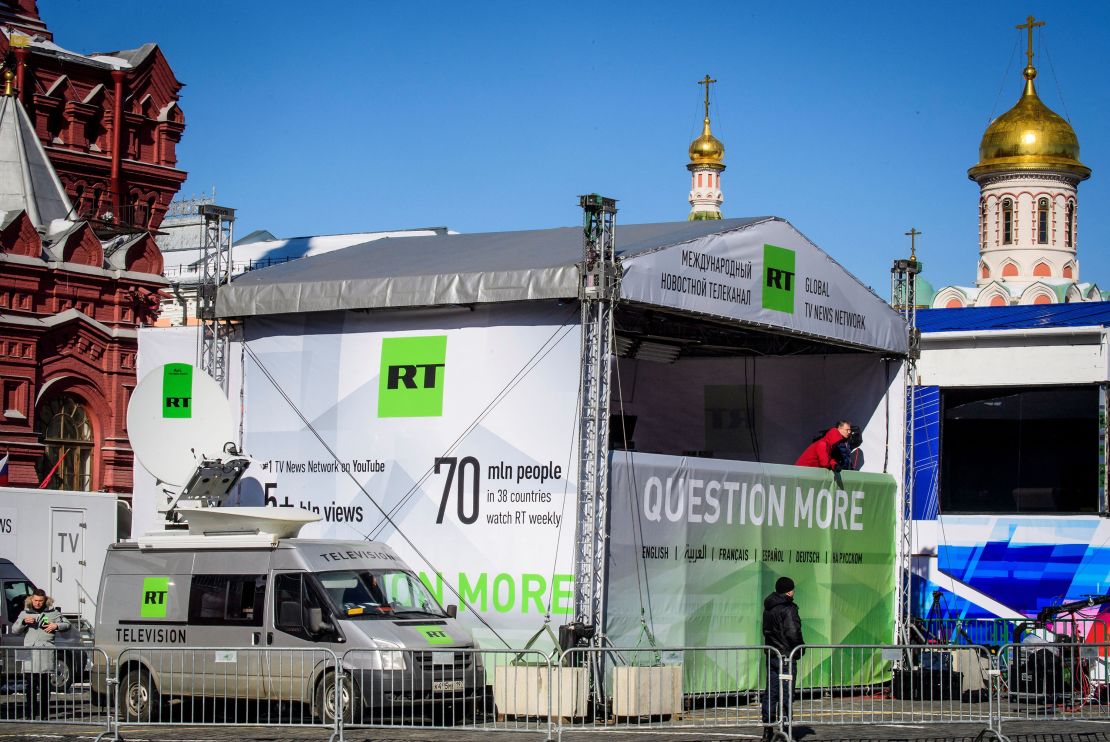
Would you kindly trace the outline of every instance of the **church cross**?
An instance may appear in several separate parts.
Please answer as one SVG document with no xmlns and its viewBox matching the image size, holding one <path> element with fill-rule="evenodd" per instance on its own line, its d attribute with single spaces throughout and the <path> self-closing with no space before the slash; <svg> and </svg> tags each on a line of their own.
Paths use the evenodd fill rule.
<svg viewBox="0 0 1110 742">
<path fill-rule="evenodd" d="M 919 236 L 923 233 L 912 227 L 910 228 L 912 229 L 904 234 L 911 237 L 911 253 L 910 260 L 916 260 L 915 251 L 915 240 L 916 236 Z"/>
<path fill-rule="evenodd" d="M 1033 15 L 1027 17 L 1026 23 L 1016 26 L 1017 30 L 1028 29 L 1027 64 L 1027 66 L 1032 66 L 1033 53 L 1033 32 L 1034 28 L 1046 26 L 1046 21 L 1036 21 Z"/>
<path fill-rule="evenodd" d="M 698 82 L 699 85 L 705 85 L 705 117 L 708 121 L 709 115 L 709 104 L 710 106 L 709 97 L 710 85 L 717 82 L 717 80 L 713 79 L 707 74 L 704 79 Z"/>
</svg>

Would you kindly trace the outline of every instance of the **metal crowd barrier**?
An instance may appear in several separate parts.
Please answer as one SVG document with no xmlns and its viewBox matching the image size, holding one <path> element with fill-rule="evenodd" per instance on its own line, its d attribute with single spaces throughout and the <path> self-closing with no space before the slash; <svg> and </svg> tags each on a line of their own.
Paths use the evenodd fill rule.
<svg viewBox="0 0 1110 742">
<path fill-rule="evenodd" d="M 331 650 L 314 648 L 222 648 L 147 647 L 126 649 L 117 657 L 111 672 L 106 665 L 92 667 L 92 685 L 96 691 L 114 686 L 116 737 L 120 727 L 166 725 L 227 726 L 283 726 L 332 728 L 332 740 L 342 740 L 342 723 L 350 697 L 350 680 L 342 675 L 336 655 Z"/>
<path fill-rule="evenodd" d="M 805 646 L 785 658 L 767 647 L 580 648 L 549 656 L 535 650 L 409 649 L 349 650 L 340 657 L 328 649 L 147 647 L 124 650 L 114 661 L 99 648 L 0 647 L 0 722 L 91 726 L 116 739 L 127 727 L 168 725 L 317 727 L 341 741 L 346 728 L 384 727 L 459 728 L 487 731 L 535 732 L 549 739 L 567 732 L 634 730 L 683 733 L 726 727 L 756 733 L 769 725 L 781 740 L 803 726 L 968 724 L 1001 740 L 1006 723 L 1038 721 L 1064 729 L 1077 721 L 1110 722 L 1110 643 L 1081 643 L 1069 639 L 1005 644 L 996 653 L 982 645 L 953 644 Z M 765 718 L 761 702 L 773 677 L 778 681 Z"/>
<path fill-rule="evenodd" d="M 95 692 L 89 684 L 90 670 L 95 661 L 106 662 L 103 650 L 90 647 L 59 648 L 47 647 L 21 647 L 5 646 L 0 649 L 0 723 L 26 723 L 78 725 L 110 729 L 110 713 L 106 697 Z"/>
<path fill-rule="evenodd" d="M 795 650 L 790 657 L 794 669 L 795 699 L 789 719 L 788 729 L 811 725 L 891 725 L 945 723 L 976 725 L 987 731 L 996 733 L 995 694 L 991 689 L 994 676 L 991 655 L 987 648 L 976 645 L 809 645 Z"/>
<path fill-rule="evenodd" d="M 688 732 L 698 729 L 736 728 L 759 734 L 764 730 L 763 698 L 768 686 L 768 674 L 784 672 L 782 656 L 775 650 L 764 646 L 728 647 L 586 648 L 569 650 L 551 667 L 552 713 L 558 724 L 558 733 L 586 729 L 620 731 L 641 730 Z M 782 693 L 773 693 L 767 701 L 769 725 L 781 736 L 784 726 Z M 602 693 L 590 704 L 589 683 L 597 681 Z"/>
<path fill-rule="evenodd" d="M 1035 642 L 1008 644 L 1001 648 L 997 660 L 1002 683 L 999 695 L 999 718 L 1001 723 L 1008 721 L 1103 721 L 1110 720 L 1110 643 L 1079 643 L 1071 641 Z"/>
<path fill-rule="evenodd" d="M 344 723 L 348 727 L 379 727 L 468 728 L 486 731 L 541 731 L 551 738 L 553 727 L 551 678 L 552 670 L 549 656 L 535 650 L 437 649 L 432 646 L 425 650 L 403 649 L 352 649 L 342 655 L 342 664 L 353 702 L 348 705 Z"/>
</svg>

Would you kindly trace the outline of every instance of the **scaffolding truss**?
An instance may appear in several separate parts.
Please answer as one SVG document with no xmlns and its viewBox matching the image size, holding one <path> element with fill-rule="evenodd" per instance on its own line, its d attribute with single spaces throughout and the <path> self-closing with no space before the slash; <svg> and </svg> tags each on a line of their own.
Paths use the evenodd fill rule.
<svg viewBox="0 0 1110 742">
<path fill-rule="evenodd" d="M 911 596 L 913 532 L 913 493 L 915 482 L 914 449 L 916 405 L 917 361 L 920 355 L 919 339 L 920 335 L 916 325 L 916 278 L 921 269 L 921 263 L 916 259 L 915 240 L 921 233 L 913 228 L 906 234 L 912 238 L 910 258 L 895 260 L 891 270 L 891 305 L 905 319 L 908 335 L 908 352 L 903 368 L 903 382 L 905 405 L 905 431 L 903 457 L 902 495 L 898 516 L 899 529 L 897 547 L 898 577 L 896 588 L 896 642 L 911 643 L 910 629 L 912 616 Z"/>
<path fill-rule="evenodd" d="M 600 644 L 605 606 L 606 545 L 608 529 L 608 453 L 611 365 L 614 354 L 614 307 L 619 294 L 619 271 L 614 244 L 616 200 L 591 194 L 579 197 L 584 214 L 584 252 L 580 275 L 581 333 L 579 472 L 575 566 L 575 622 L 593 627 Z"/>
<path fill-rule="evenodd" d="M 200 326 L 198 338 L 197 365 L 219 383 L 226 393 L 228 389 L 227 363 L 229 346 L 228 327 L 226 322 L 221 322 L 216 315 L 216 298 L 219 287 L 231 281 L 233 230 L 235 210 L 212 204 L 201 204 L 197 209 L 204 221 L 200 277 L 197 286 L 197 316 Z"/>
</svg>

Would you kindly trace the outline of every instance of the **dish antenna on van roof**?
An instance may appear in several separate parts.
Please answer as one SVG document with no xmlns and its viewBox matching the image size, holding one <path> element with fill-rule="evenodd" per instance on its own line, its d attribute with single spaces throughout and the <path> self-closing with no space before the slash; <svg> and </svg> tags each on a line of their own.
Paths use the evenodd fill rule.
<svg viewBox="0 0 1110 742">
<path fill-rule="evenodd" d="M 239 452 L 233 440 L 234 424 L 229 404 L 221 387 L 210 377 L 188 363 L 172 363 L 157 367 L 137 384 L 128 406 L 127 425 L 135 456 L 146 470 L 158 480 L 166 499 L 156 509 L 165 516 L 167 531 L 141 536 L 139 546 L 166 543 L 182 545 L 181 536 L 199 536 L 205 546 L 228 545 L 231 538 L 243 546 L 294 536 L 304 524 L 320 520 L 320 515 L 299 509 L 277 511 L 269 507 L 221 507 L 253 460 Z M 205 512 L 206 507 L 219 509 Z"/>
<path fill-rule="evenodd" d="M 135 388 L 128 405 L 127 424 L 133 450 L 141 465 L 158 480 L 167 499 L 158 508 L 170 523 L 177 522 L 177 508 L 219 506 L 249 466 L 251 459 L 240 454 L 233 441 L 234 425 L 229 405 L 220 386 L 210 377 L 188 363 L 171 363 L 158 367 L 146 375 Z"/>
</svg>

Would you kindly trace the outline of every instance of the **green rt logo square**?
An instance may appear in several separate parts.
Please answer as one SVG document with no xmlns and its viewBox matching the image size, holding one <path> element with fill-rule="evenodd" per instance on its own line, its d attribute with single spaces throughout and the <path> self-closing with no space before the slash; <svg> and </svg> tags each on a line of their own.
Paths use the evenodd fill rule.
<svg viewBox="0 0 1110 742">
<path fill-rule="evenodd" d="M 763 256 L 764 270 L 762 301 L 762 308 L 793 314 L 795 307 L 795 251 L 765 243 Z"/>
<path fill-rule="evenodd" d="M 379 379 L 378 417 L 437 417 L 442 415 L 447 336 L 435 336 L 383 338 Z"/>
<path fill-rule="evenodd" d="M 169 577 L 144 577 L 140 605 L 140 614 L 142 618 L 165 618 L 167 614 L 168 603 L 167 601 Z"/>
</svg>

